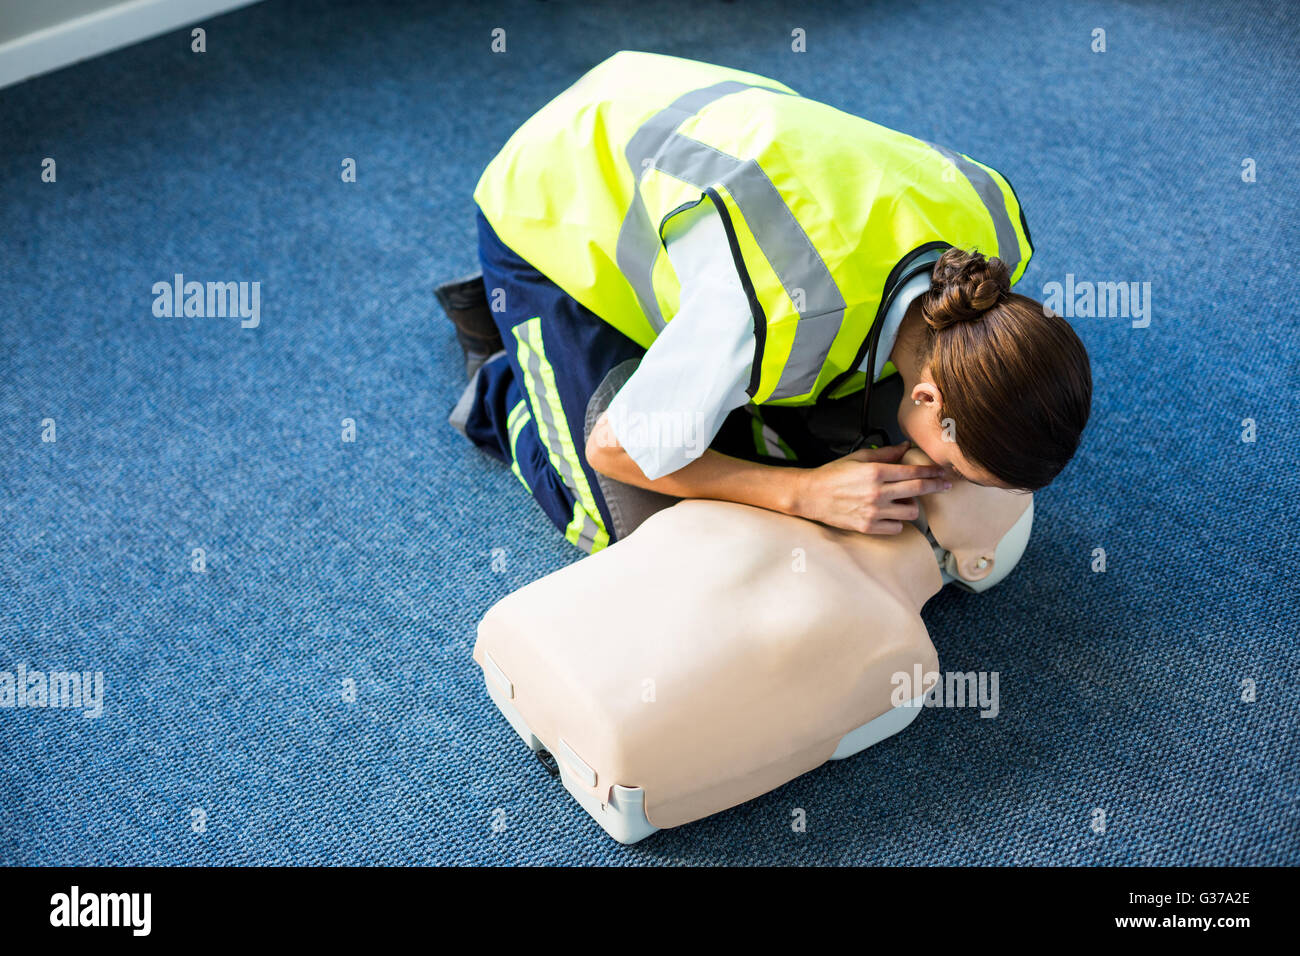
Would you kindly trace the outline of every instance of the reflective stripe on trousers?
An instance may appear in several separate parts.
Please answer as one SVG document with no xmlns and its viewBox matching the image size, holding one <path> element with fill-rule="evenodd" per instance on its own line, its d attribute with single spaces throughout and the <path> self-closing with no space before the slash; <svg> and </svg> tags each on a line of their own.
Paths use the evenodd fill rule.
<svg viewBox="0 0 1300 956">
<path fill-rule="evenodd" d="M 517 341 L 517 359 L 524 376 L 524 386 L 535 414 L 539 436 L 552 465 L 574 497 L 573 517 L 565 531 L 565 538 L 588 553 L 599 551 L 609 544 L 609 537 L 585 474 L 557 391 L 554 370 L 546 358 L 541 329 L 541 317 L 535 317 L 513 327 L 512 332 Z"/>
<path fill-rule="evenodd" d="M 531 494 L 532 490 L 528 482 L 525 478 L 518 463 L 517 450 L 518 437 L 531 419 L 526 400 L 521 399 L 510 412 L 507 422 L 510 449 L 511 469 L 526 490 Z"/>
</svg>

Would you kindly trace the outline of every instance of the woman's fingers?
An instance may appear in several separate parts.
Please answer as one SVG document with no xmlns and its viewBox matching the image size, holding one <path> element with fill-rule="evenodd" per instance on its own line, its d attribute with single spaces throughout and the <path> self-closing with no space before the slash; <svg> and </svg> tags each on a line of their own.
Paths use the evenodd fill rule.
<svg viewBox="0 0 1300 956">
<path fill-rule="evenodd" d="M 909 446 L 902 444 L 880 449 L 864 449 L 810 471 L 810 505 L 800 511 L 805 517 L 848 530 L 874 534 L 899 534 L 905 523 L 916 520 L 919 514 L 918 496 L 947 490 L 951 485 L 944 477 L 944 469 L 936 465 L 904 465 L 896 461 Z"/>
<path fill-rule="evenodd" d="M 894 483 L 917 479 L 941 478 L 944 473 L 941 466 L 930 466 L 878 463 L 875 467 L 876 476 L 881 482 Z"/>
<path fill-rule="evenodd" d="M 875 518 L 882 519 L 908 521 L 915 520 L 919 514 L 919 508 L 915 500 L 902 500 L 879 504 L 875 510 Z"/>
<path fill-rule="evenodd" d="M 944 491 L 951 488 L 951 483 L 941 477 L 934 478 L 920 478 L 890 482 L 881 487 L 880 496 L 883 499 L 895 501 L 902 499 L 909 499 L 928 494 Z"/>
</svg>

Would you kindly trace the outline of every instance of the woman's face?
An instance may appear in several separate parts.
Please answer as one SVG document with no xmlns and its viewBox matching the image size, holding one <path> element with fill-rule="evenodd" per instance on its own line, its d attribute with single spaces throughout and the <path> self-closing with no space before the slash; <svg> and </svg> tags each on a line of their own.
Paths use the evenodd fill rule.
<svg viewBox="0 0 1300 956">
<path fill-rule="evenodd" d="M 898 424 L 904 435 L 933 461 L 945 470 L 945 477 L 953 481 L 962 480 L 989 487 L 1007 487 L 984 469 L 970 461 L 961 453 L 959 429 L 951 419 L 941 419 L 942 399 L 938 388 L 930 378 L 930 370 L 928 366 L 921 370 L 919 380 L 909 392 L 905 390 L 898 412 Z"/>
</svg>

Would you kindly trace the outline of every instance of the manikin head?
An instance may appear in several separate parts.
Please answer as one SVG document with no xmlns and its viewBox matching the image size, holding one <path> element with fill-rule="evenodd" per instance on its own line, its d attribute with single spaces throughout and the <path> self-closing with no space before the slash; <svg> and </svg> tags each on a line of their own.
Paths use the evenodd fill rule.
<svg viewBox="0 0 1300 956">
<path fill-rule="evenodd" d="M 1001 260 L 949 248 L 934 265 L 930 290 L 911 302 L 890 358 L 903 376 L 904 387 L 898 415 L 900 430 L 953 478 L 1010 489 L 1037 490 L 1049 484 L 1073 456 L 1089 416 L 1092 386 L 1089 360 L 1085 348 L 1069 324 L 1033 299 L 1010 292 L 1010 272 Z"/>
<path fill-rule="evenodd" d="M 928 533 L 939 546 L 936 554 L 945 583 L 952 581 L 965 589 L 981 592 L 1004 579 L 1017 564 L 1026 547 L 1032 526 L 1033 512 L 1032 494 L 979 485 L 964 481 L 954 481 L 951 490 L 923 496 L 918 499 L 920 515 L 915 523 L 920 530 Z M 901 458 L 904 464 L 931 465 L 931 460 L 920 450 L 912 448 Z"/>
</svg>

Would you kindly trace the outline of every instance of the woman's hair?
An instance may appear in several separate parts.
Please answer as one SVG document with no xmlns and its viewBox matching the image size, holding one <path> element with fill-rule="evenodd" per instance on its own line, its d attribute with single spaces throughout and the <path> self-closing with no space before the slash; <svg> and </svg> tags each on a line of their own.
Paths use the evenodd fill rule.
<svg viewBox="0 0 1300 956">
<path fill-rule="evenodd" d="M 928 364 L 943 401 L 942 417 L 955 421 L 955 441 L 965 457 L 1010 487 L 1036 491 L 1050 483 L 1075 453 L 1090 412 L 1092 385 L 1088 353 L 1069 323 L 1033 299 L 1010 292 L 1010 272 L 1002 260 L 952 248 L 944 252 L 933 269 L 931 287 L 919 300 L 928 332 L 921 347 L 920 368 Z"/>
</svg>

